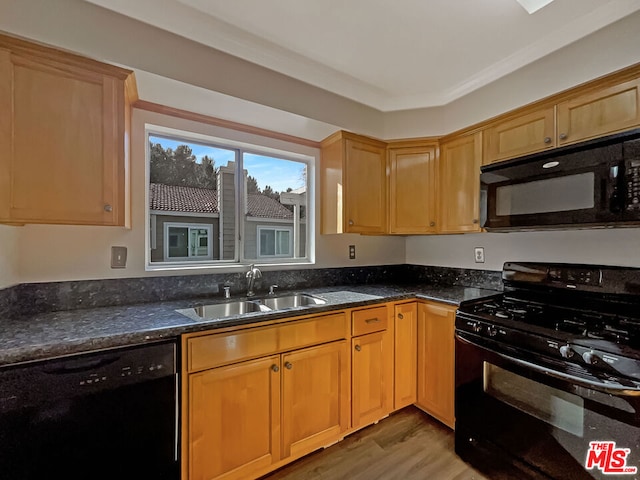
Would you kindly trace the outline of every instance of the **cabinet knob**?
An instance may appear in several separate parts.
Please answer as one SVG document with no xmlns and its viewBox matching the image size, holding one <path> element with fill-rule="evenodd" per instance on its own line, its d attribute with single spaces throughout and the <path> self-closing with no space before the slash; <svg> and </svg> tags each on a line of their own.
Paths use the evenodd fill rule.
<svg viewBox="0 0 640 480">
<path fill-rule="evenodd" d="M 104 207 L 104 211 L 107 212 L 112 212 L 113 208 L 111 205 L 107 204 L 105 204 Z"/>
<path fill-rule="evenodd" d="M 356 351 L 360 352 L 361 351 L 361 347 L 358 343 L 357 345 L 354 346 L 356 347 L 354 347 Z"/>
<path fill-rule="evenodd" d="M 271 366 L 271 370 L 274 372 L 278 372 L 279 371 L 279 367 L 275 364 Z"/>
<path fill-rule="evenodd" d="M 551 143 L 551 138 L 549 137 L 545 137 L 544 139 L 544 143 L 547 144 Z"/>
<path fill-rule="evenodd" d="M 431 226 L 429 227 L 435 227 L 436 225 L 437 224 L 433 221 L 431 221 L 429 225 Z"/>
<path fill-rule="evenodd" d="M 566 133 L 560 133 L 559 138 L 562 140 L 567 139 L 567 137 L 568 137 Z"/>
<path fill-rule="evenodd" d="M 479 220 L 477 219 L 473 219 L 472 222 L 474 224 L 478 224 L 479 222 Z"/>
<path fill-rule="evenodd" d="M 290 362 L 285 362 L 285 365 L 284 365 L 286 369 L 291 370 L 293 366 Z"/>
<path fill-rule="evenodd" d="M 351 227 L 352 226 L 354 225 L 354 221 L 353 220 L 349 220 L 348 223 Z"/>
<path fill-rule="evenodd" d="M 399 313 L 398 316 L 399 319 L 403 319 L 404 317 L 402 313 Z"/>
</svg>

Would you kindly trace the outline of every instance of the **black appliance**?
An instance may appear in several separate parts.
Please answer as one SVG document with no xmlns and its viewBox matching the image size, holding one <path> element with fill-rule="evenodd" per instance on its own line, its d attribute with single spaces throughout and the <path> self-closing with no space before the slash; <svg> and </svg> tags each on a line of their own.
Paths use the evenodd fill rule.
<svg viewBox="0 0 640 480">
<path fill-rule="evenodd" d="M 640 479 L 640 269 L 604 266 L 506 262 L 502 274 L 505 291 L 494 296 L 462 302 L 456 315 L 455 450 L 462 458 L 488 474 L 490 478 L 547 479 L 569 480 L 615 478 Z"/>
<path fill-rule="evenodd" d="M 0 369 L 0 478 L 14 480 L 40 480 L 50 478 L 62 478 L 72 480 L 138 480 L 142 479 L 179 480 L 178 449 L 178 405 L 175 343 L 161 343 L 129 348 L 115 349 Z"/>
<path fill-rule="evenodd" d="M 626 226 L 640 224 L 640 129 L 626 132 L 515 159 L 487 165 L 481 168 L 481 216 L 483 228 L 495 231 L 530 230 L 550 228 L 581 228 L 599 226 Z"/>
</svg>

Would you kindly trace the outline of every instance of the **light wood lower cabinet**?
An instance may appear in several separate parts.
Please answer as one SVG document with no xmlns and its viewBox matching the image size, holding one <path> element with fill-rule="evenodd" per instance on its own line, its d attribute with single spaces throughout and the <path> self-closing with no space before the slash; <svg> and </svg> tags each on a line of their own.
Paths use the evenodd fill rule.
<svg viewBox="0 0 640 480">
<path fill-rule="evenodd" d="M 280 422 L 280 355 L 213 369 L 190 375 L 188 382 L 188 409 L 189 479 L 200 480 L 218 478 L 231 479 L 250 478 L 252 474 L 268 467 L 281 458 Z"/>
<path fill-rule="evenodd" d="M 418 383 L 417 406 L 452 428 L 454 428 L 455 357 L 454 350 L 455 307 L 436 303 L 423 303 L 418 306 Z"/>
<path fill-rule="evenodd" d="M 394 360 L 395 373 L 394 378 L 394 410 L 416 403 L 417 395 L 417 316 L 418 310 L 417 301 L 403 304 L 395 305 L 394 310 L 395 331 Z"/>
<path fill-rule="evenodd" d="M 352 409 L 351 414 L 353 428 L 359 428 L 375 422 L 388 415 L 393 409 L 393 329 L 389 324 L 389 311 L 391 307 L 384 306 L 360 310 L 353 312 L 353 330 L 356 335 L 351 341 L 352 353 Z"/>
<path fill-rule="evenodd" d="M 348 349 L 346 340 L 282 355 L 282 393 L 282 420 L 283 458 L 299 456 L 337 441 L 349 425 L 349 413 L 348 394 L 349 388 Z"/>
<path fill-rule="evenodd" d="M 234 332 L 187 336 L 183 339 L 185 374 L 183 385 L 183 478 L 191 480 L 234 479 L 256 478 L 284 463 L 340 440 L 350 426 L 350 356 L 348 340 L 349 326 L 344 312 L 273 326 L 250 328 Z M 285 345 L 305 345 L 313 341 L 309 335 L 315 331 L 319 345 L 278 352 Z M 263 357 L 227 364 L 230 359 L 242 359 L 261 351 Z M 268 350 L 275 351 L 270 355 L 263 355 Z"/>
<path fill-rule="evenodd" d="M 307 317 L 274 325 L 249 327 L 218 333 L 196 333 L 183 336 L 183 377 L 182 470 L 184 480 L 236 480 L 259 477 L 306 454 L 340 440 L 347 434 L 382 419 L 395 410 L 415 404 L 450 427 L 454 425 L 454 337 L 455 307 L 435 302 L 403 301 Z"/>
</svg>

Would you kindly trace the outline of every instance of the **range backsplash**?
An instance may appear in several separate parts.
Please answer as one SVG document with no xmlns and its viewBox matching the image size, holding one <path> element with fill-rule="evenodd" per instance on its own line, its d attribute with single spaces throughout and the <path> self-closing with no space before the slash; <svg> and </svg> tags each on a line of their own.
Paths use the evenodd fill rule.
<svg viewBox="0 0 640 480">
<path fill-rule="evenodd" d="M 174 300 L 219 295 L 224 285 L 230 286 L 232 294 L 242 294 L 246 289 L 245 273 L 235 273 L 147 277 L 23 284 L 0 290 L 0 317 L 54 311 Z M 256 293 L 261 294 L 266 293 L 271 285 L 277 285 L 282 290 L 302 289 L 327 286 L 373 284 L 421 284 L 448 285 L 483 288 L 498 290 L 502 289 L 501 272 L 442 267 L 410 265 L 379 266 L 263 271 L 263 277 L 256 282 Z"/>
</svg>

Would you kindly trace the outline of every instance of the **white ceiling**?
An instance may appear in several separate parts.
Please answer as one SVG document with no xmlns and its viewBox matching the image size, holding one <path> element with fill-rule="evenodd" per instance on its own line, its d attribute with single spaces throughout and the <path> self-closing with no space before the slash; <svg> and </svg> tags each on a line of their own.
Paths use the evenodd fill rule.
<svg viewBox="0 0 640 480">
<path fill-rule="evenodd" d="M 640 0 L 557 0 L 530 15 L 514 0 L 324 0 L 85 0 L 279 72 L 382 111 L 393 111 L 445 105 L 640 9 Z"/>
</svg>

